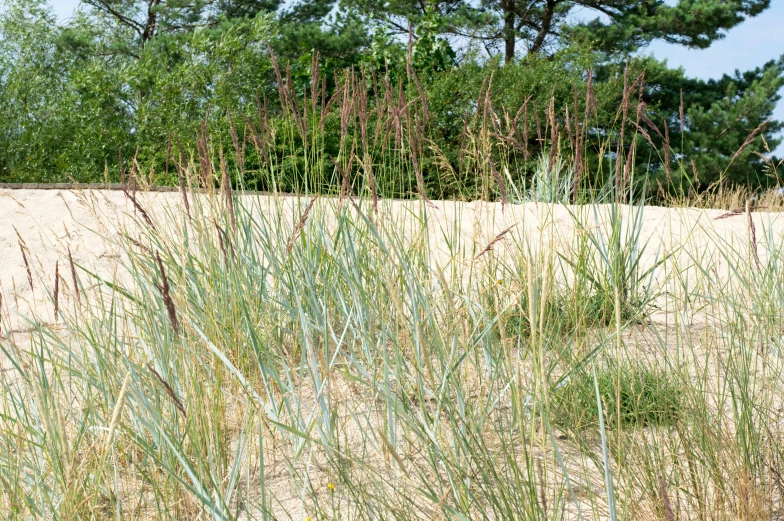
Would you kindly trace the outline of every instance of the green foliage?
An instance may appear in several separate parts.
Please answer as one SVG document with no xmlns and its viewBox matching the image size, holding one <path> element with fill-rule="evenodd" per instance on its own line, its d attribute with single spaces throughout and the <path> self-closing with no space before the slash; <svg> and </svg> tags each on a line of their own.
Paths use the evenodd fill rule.
<svg viewBox="0 0 784 521">
<path fill-rule="evenodd" d="M 296 172 L 328 169 L 342 144 L 360 138 L 357 121 L 340 122 L 336 101 L 328 105 L 349 69 L 361 78 L 377 160 L 389 159 L 390 148 L 377 140 L 406 137 L 408 128 L 388 133 L 389 121 L 381 121 L 384 91 L 420 104 L 416 143 L 425 188 L 441 196 L 494 197 L 492 166 L 506 165 L 513 180 L 526 185 L 537 171 L 538 157 L 549 152 L 554 120 L 560 128 L 555 147 L 569 167 L 580 158 L 580 181 L 586 187 L 600 187 L 615 175 L 616 153 L 622 148 L 638 179 L 647 178 L 649 187 L 679 193 L 713 186 L 716 182 L 761 185 L 778 183 L 757 153 L 766 151 L 759 135 L 744 147 L 745 138 L 771 116 L 784 82 L 784 58 L 752 71 L 709 81 L 695 80 L 651 57 L 630 56 L 626 71 L 626 51 L 654 35 L 698 47 L 708 42 L 683 31 L 717 36 L 705 27 L 665 29 L 679 12 L 711 11 L 717 27 L 729 28 L 738 16 L 757 15 L 766 2 L 664 6 L 656 3 L 649 12 L 605 23 L 605 29 L 625 27 L 638 39 L 641 26 L 651 30 L 630 48 L 626 36 L 584 38 L 577 25 L 562 28 L 569 41 L 503 64 L 500 56 L 484 56 L 476 46 L 483 41 L 493 10 L 473 11 L 459 2 L 421 5 L 398 1 L 381 5 L 323 0 L 297 3 L 273 15 L 280 5 L 268 0 L 225 0 L 218 3 L 162 1 L 153 8 L 138 0 L 90 0 L 67 25 L 57 25 L 44 0 L 5 0 L 6 9 L 0 17 L 0 146 L 0 179 L 7 181 L 119 180 L 119 155 L 153 165 L 157 183 L 173 182 L 171 151 L 179 141 L 188 155 L 195 154 L 197 133 L 204 122 L 213 150 L 233 150 L 228 114 L 247 142 L 247 120 L 258 120 L 257 98 L 268 107 L 266 115 L 294 132 L 276 151 L 281 186 L 301 186 Z M 307 149 L 285 100 L 281 100 L 269 48 L 276 54 L 282 82 L 300 101 L 318 94 L 329 114 L 321 114 L 321 103 L 309 115 L 320 119 L 317 132 L 306 140 L 323 145 L 324 154 L 316 159 Z M 254 149 L 243 155 L 248 167 L 235 165 L 237 153 L 226 155 L 233 176 L 244 174 L 246 185 L 259 182 L 253 175 L 262 160 Z M 776 149 L 781 122 L 771 121 L 759 130 L 770 149 Z M 482 128 L 495 135 L 511 133 L 525 153 L 506 140 L 488 146 Z M 473 26 L 462 49 L 450 35 Z M 592 106 L 586 111 L 588 71 L 592 71 Z M 578 147 L 573 135 L 579 126 L 586 135 Z M 624 102 L 624 82 L 636 85 Z M 400 162 L 411 161 L 409 152 L 398 149 Z M 629 107 L 624 121 L 617 108 L 625 102 Z M 318 68 L 318 85 L 313 86 L 314 59 Z M 566 1 L 559 8 L 566 14 L 574 6 Z M 634 11 L 633 6 L 624 4 L 612 8 Z M 681 92 L 685 117 L 681 126 Z"/>
<path fill-rule="evenodd" d="M 629 428 L 636 427 L 672 426 L 682 418 L 684 413 L 681 395 L 681 387 L 673 376 L 655 368 L 633 365 L 627 362 L 617 363 L 597 369 L 596 380 L 606 425 L 611 429 L 619 425 Z M 556 413 L 554 417 L 558 423 L 576 431 L 588 428 L 598 428 L 599 411 L 595 391 L 594 375 L 589 371 L 575 372 L 565 385 L 554 394 Z"/>
<path fill-rule="evenodd" d="M 311 53 L 318 53 L 326 69 L 336 71 L 356 64 L 361 60 L 371 43 L 371 38 L 363 21 L 354 10 L 336 9 L 335 0 L 315 0 L 307 2 L 299 2 L 280 14 L 276 24 L 278 35 L 274 42 L 275 51 L 285 60 L 296 61 L 305 57 L 309 68 Z"/>
</svg>

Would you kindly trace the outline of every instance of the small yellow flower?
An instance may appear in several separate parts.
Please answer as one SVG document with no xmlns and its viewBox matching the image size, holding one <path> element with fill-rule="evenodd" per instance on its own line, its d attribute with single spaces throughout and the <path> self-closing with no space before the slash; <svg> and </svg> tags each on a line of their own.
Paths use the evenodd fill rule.
<svg viewBox="0 0 784 521">
<path fill-rule="evenodd" d="M 331 493 L 334 493 L 335 487 L 334 483 L 331 483 L 331 482 L 327 484 L 327 487 Z"/>
</svg>

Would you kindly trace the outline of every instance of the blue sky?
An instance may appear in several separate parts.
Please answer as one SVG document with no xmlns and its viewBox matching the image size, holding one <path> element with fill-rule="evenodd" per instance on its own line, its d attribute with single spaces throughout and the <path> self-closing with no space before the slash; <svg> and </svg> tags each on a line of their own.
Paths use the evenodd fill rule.
<svg viewBox="0 0 784 521">
<path fill-rule="evenodd" d="M 784 54 L 784 0 L 772 0 L 771 7 L 761 15 L 747 20 L 739 26 L 730 31 L 725 38 L 714 43 L 710 48 L 703 50 L 695 50 L 659 41 L 654 43 L 646 50 L 657 57 L 667 59 L 670 66 L 683 67 L 689 76 L 706 79 L 719 77 L 726 73 L 732 73 L 737 69 L 748 70 L 761 65 Z M 58 17 L 62 19 L 69 17 L 80 0 L 50 0 Z M 775 113 L 776 119 L 784 120 L 784 101 L 781 101 Z M 784 153 L 784 145 L 778 149 L 779 154 Z"/>
</svg>

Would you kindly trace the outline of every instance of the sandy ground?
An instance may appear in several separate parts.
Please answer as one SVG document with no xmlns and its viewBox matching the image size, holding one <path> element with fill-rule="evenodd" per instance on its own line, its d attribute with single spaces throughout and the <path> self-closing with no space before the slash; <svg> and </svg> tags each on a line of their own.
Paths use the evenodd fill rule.
<svg viewBox="0 0 784 521">
<path fill-rule="evenodd" d="M 107 243 L 121 228 L 134 227 L 134 206 L 121 191 L 1 190 L 0 195 L 0 292 L 2 298 L 2 312 L 14 330 L 25 330 L 32 320 L 50 321 L 53 317 L 52 294 L 57 260 L 64 281 L 70 280 L 68 258 L 69 249 L 75 263 L 111 279 L 116 273 L 117 255 Z M 550 244 L 559 249 L 570 243 L 577 232 L 573 215 L 579 213 L 586 229 L 603 226 L 607 219 L 600 208 L 553 207 L 541 204 L 507 205 L 479 202 L 462 203 L 438 201 L 426 208 L 430 246 L 440 266 L 451 261 L 469 263 L 502 230 L 513 227 L 507 237 L 493 248 L 497 255 L 504 255 L 504 244 L 531 245 Z M 693 259 L 718 238 L 743 248 L 749 243 L 748 220 L 744 214 L 718 219 L 727 212 L 719 210 L 675 209 L 646 207 L 641 235 L 648 240 L 645 258 L 650 263 L 667 251 L 676 251 L 684 264 L 697 262 L 716 263 L 703 268 L 722 270 L 721 259 L 711 255 Z M 380 218 L 402 229 L 416 230 L 423 206 L 419 201 L 386 201 L 382 205 Z M 776 246 L 784 232 L 784 215 L 776 213 L 753 213 L 758 242 L 764 243 L 767 235 Z M 138 193 L 139 202 L 152 214 L 182 203 L 178 193 Z M 296 220 L 308 200 L 290 197 L 279 199 L 292 222 Z M 269 209 L 276 203 L 270 196 L 243 196 L 247 199 L 255 198 L 260 212 Z M 334 200 L 321 199 L 320 204 L 329 215 L 336 205 Z M 32 272 L 33 283 L 31 288 L 25 263 L 25 256 Z M 760 255 L 764 258 L 765 248 L 760 246 Z"/>
</svg>

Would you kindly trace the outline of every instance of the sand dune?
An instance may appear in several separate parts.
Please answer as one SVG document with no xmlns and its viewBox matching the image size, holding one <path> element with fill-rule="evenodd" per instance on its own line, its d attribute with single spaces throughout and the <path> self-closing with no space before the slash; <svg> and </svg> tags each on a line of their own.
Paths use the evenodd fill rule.
<svg viewBox="0 0 784 521">
<path fill-rule="evenodd" d="M 111 241 L 122 229 L 134 230 L 138 213 L 128 198 L 120 191 L 26 190 L 1 190 L 0 195 L 0 292 L 2 296 L 2 312 L 14 330 L 24 329 L 34 320 L 50 321 L 53 317 L 50 293 L 53 289 L 56 263 L 60 260 L 60 272 L 66 285 L 69 279 L 68 250 L 75 263 L 104 277 L 111 278 L 117 274 L 118 252 L 112 248 Z M 551 243 L 556 247 L 566 247 L 576 233 L 575 216 L 587 229 L 601 227 L 606 215 L 606 207 L 566 207 L 532 203 L 502 207 L 499 203 L 435 201 L 431 207 L 417 201 L 383 201 L 381 208 L 381 222 L 393 223 L 400 229 L 421 229 L 421 223 L 413 217 L 426 210 L 431 250 L 441 265 L 448 262 L 470 262 L 500 232 L 512 226 L 508 236 L 494 248 L 497 255 L 504 255 L 504 242 L 528 243 L 534 248 Z M 719 238 L 742 248 L 749 244 L 748 218 L 743 214 L 717 219 L 727 213 L 721 210 L 680 209 L 645 207 L 642 234 L 648 241 L 646 255 L 649 262 L 666 251 L 680 250 L 681 255 L 693 255 L 701 249 L 716 244 Z M 244 204 L 254 203 L 257 212 L 282 211 L 285 218 L 295 221 L 308 198 L 245 195 Z M 752 213 L 759 242 L 767 234 L 777 242 L 784 233 L 784 217 L 777 213 Z M 153 215 L 182 203 L 180 193 L 138 193 L 139 203 Z M 319 204 L 327 217 L 337 208 L 337 201 L 323 197 Z M 31 269 L 33 284 L 31 289 L 24 257 Z M 460 241 L 449 241 L 449 237 L 460 237 Z"/>
</svg>

